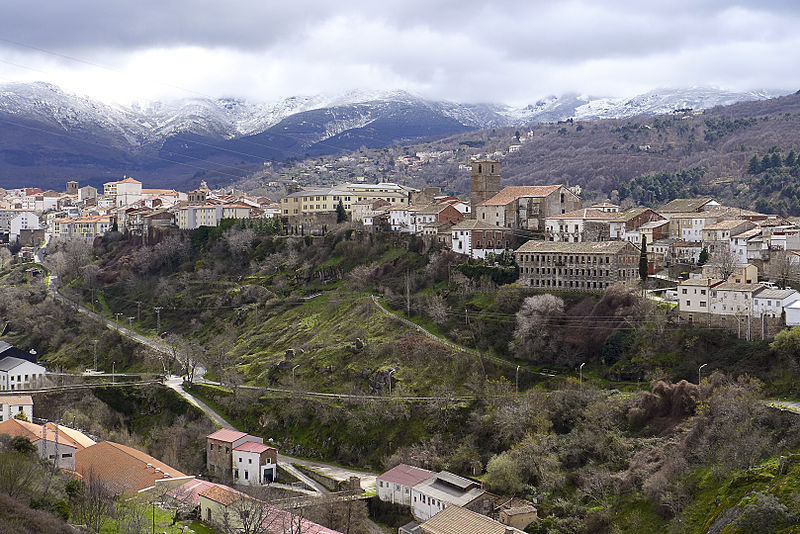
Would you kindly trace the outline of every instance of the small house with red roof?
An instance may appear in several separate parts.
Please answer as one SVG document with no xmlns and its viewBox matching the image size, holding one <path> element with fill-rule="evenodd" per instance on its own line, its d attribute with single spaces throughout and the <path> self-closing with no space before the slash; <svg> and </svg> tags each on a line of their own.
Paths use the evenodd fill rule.
<svg viewBox="0 0 800 534">
<path fill-rule="evenodd" d="M 209 475 L 222 479 L 231 479 L 233 475 L 233 450 L 237 447 L 247 442 L 251 442 L 263 444 L 263 438 L 250 435 L 246 433 L 230 429 L 221 429 L 207 436 L 207 471 Z"/>
<path fill-rule="evenodd" d="M 233 483 L 248 485 L 261 485 L 268 484 L 275 480 L 277 473 L 277 449 L 264 444 L 251 441 L 247 441 L 233 448 Z"/>
<path fill-rule="evenodd" d="M 411 506 L 412 502 L 411 491 L 413 487 L 435 475 L 433 472 L 404 464 L 400 464 L 377 477 L 377 495 L 380 500 L 396 504 Z"/>
</svg>

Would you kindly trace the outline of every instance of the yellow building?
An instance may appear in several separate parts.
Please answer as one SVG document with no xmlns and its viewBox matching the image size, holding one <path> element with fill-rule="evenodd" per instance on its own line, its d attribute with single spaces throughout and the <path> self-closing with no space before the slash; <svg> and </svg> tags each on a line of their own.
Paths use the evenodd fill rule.
<svg viewBox="0 0 800 534">
<path fill-rule="evenodd" d="M 306 190 L 290 194 L 281 199 L 281 214 L 286 215 L 296 215 L 335 211 L 340 201 L 341 201 L 346 212 L 350 213 L 354 204 L 364 201 L 373 201 L 382 200 L 392 205 L 408 206 L 410 195 L 415 189 L 392 183 L 366 184 L 356 184 L 346 183 L 329 189 Z"/>
</svg>

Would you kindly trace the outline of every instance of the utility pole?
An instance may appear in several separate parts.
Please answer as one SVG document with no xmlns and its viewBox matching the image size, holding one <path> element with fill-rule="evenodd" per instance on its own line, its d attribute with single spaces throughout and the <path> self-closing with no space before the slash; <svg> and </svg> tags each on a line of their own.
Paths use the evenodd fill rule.
<svg viewBox="0 0 800 534">
<path fill-rule="evenodd" d="M 407 270 L 406 277 L 406 302 L 407 316 L 410 317 L 410 275 L 408 271 Z"/>
<path fill-rule="evenodd" d="M 119 318 L 122 314 L 123 316 L 122 312 L 116 312 L 115 315 L 117 324 L 118 322 L 119 324 Z"/>
<path fill-rule="evenodd" d="M 519 393 L 519 375 L 520 365 L 517 365 L 516 368 L 516 377 L 515 379 L 516 393 Z"/>
<path fill-rule="evenodd" d="M 129 329 L 132 330 L 132 325 L 133 319 L 136 317 L 132 316 L 128 316 L 127 318 L 129 323 Z"/>
<path fill-rule="evenodd" d="M 579 367 L 579 384 L 582 389 L 582 368 L 584 367 L 585 363 L 584 361 Z"/>
<path fill-rule="evenodd" d="M 155 307 L 154 310 L 156 312 L 157 316 L 157 335 L 159 335 L 161 331 L 161 324 L 160 313 L 163 308 L 159 306 L 160 307 Z"/>
<path fill-rule="evenodd" d="M 704 367 L 708 365 L 707 363 L 703 363 L 698 369 L 698 385 L 700 385 L 701 379 L 701 372 Z"/>
<path fill-rule="evenodd" d="M 97 361 L 97 345 L 98 341 L 99 340 L 96 339 L 92 340 L 92 341 L 94 345 L 94 368 L 93 366 L 94 371 L 97 371 L 98 362 Z"/>
<path fill-rule="evenodd" d="M 140 318 L 141 312 L 141 308 L 142 302 L 137 300 L 136 302 L 137 304 L 137 314 L 136 319 L 137 317 L 137 322 L 140 322 L 141 320 L 141 316 Z"/>
</svg>

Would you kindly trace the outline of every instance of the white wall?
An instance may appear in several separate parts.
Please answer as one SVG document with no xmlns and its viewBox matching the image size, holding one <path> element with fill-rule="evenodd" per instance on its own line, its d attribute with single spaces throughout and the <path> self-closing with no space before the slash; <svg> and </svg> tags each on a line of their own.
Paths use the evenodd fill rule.
<svg viewBox="0 0 800 534">
<path fill-rule="evenodd" d="M 0 371 L 0 390 L 18 390 L 28 386 L 34 379 L 43 377 L 46 373 L 45 367 L 26 361 L 8 372 Z"/>
</svg>

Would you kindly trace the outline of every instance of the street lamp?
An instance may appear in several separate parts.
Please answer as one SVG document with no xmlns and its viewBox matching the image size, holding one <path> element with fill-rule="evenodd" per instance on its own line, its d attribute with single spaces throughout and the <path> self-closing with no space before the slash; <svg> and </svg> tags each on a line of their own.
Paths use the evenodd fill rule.
<svg viewBox="0 0 800 534">
<path fill-rule="evenodd" d="M 519 375 L 520 365 L 517 365 L 516 368 L 515 385 L 516 393 L 520 392 L 519 391 Z"/>
<path fill-rule="evenodd" d="M 115 382 L 115 363 L 116 362 L 112 361 L 112 386 Z"/>
<path fill-rule="evenodd" d="M 397 368 L 393 368 L 389 373 L 388 377 L 389 379 L 389 394 L 391 397 L 392 385 L 392 376 L 397 370 Z"/>
<path fill-rule="evenodd" d="M 579 367 L 579 384 L 582 388 L 582 369 L 586 363 L 587 362 L 583 362 Z"/>
<path fill-rule="evenodd" d="M 93 370 L 97 372 L 97 345 L 98 341 L 97 339 L 93 339 L 92 341 L 94 345 L 94 365 Z"/>
<path fill-rule="evenodd" d="M 698 385 L 700 385 L 701 379 L 701 372 L 704 367 L 708 365 L 707 363 L 703 363 L 698 369 Z"/>
</svg>

